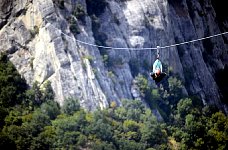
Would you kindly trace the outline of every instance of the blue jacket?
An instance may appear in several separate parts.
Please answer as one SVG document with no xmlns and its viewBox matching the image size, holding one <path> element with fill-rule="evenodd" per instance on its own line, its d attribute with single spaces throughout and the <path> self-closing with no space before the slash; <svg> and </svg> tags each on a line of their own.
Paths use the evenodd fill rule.
<svg viewBox="0 0 228 150">
<path fill-rule="evenodd" d="M 161 73 L 162 71 L 162 64 L 160 60 L 158 59 L 157 58 L 153 65 L 153 71 L 155 74 L 156 69 L 160 69 Z"/>
</svg>

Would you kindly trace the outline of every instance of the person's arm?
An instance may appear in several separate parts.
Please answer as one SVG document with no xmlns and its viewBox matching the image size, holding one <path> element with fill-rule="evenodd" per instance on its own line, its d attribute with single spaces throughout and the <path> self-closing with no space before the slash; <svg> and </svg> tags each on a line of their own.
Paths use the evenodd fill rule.
<svg viewBox="0 0 228 150">
<path fill-rule="evenodd" d="M 155 73 L 156 69 L 155 71 L 157 62 L 156 60 L 153 64 L 153 73 Z"/>
<path fill-rule="evenodd" d="M 162 74 L 162 64 L 160 60 L 160 68 Z"/>
</svg>

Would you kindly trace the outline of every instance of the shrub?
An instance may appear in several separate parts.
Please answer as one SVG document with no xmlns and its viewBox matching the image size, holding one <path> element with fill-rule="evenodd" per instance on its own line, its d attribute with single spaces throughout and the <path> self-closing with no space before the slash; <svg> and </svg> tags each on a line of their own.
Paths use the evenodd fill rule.
<svg viewBox="0 0 228 150">
<path fill-rule="evenodd" d="M 34 38 L 39 32 L 39 27 L 35 25 L 33 29 L 31 31 L 30 29 L 31 38 Z"/>
<path fill-rule="evenodd" d="M 79 34 L 80 32 L 80 30 L 77 24 L 71 24 L 70 26 L 70 30 L 72 33 Z"/>
<path fill-rule="evenodd" d="M 6 54 L 5 53 L 1 53 L 0 56 L 0 105 L 6 107 L 10 107 L 15 105 L 16 104 L 20 104 L 21 102 L 21 98 L 22 98 L 24 93 L 27 88 L 27 85 L 25 79 L 19 74 L 14 66 L 9 60 Z"/>
<path fill-rule="evenodd" d="M 78 100 L 73 98 L 69 98 L 65 100 L 63 106 L 62 107 L 62 111 L 67 114 L 69 115 L 73 115 L 72 114 L 80 109 L 80 104 Z"/>
<path fill-rule="evenodd" d="M 85 17 L 86 13 L 82 5 L 81 4 L 77 4 L 77 5 L 74 11 L 73 10 L 73 15 L 78 19 L 82 21 L 84 24 L 85 22 Z"/>
<path fill-rule="evenodd" d="M 136 84 L 139 88 L 141 94 L 144 95 L 145 95 L 145 93 L 149 90 L 148 81 L 143 75 L 139 74 L 140 75 L 136 76 L 135 81 L 136 79 Z"/>
<path fill-rule="evenodd" d="M 74 17 L 70 17 L 69 23 L 70 25 L 70 31 L 74 34 L 79 34 L 80 33 L 80 29 L 75 18 Z"/>
</svg>

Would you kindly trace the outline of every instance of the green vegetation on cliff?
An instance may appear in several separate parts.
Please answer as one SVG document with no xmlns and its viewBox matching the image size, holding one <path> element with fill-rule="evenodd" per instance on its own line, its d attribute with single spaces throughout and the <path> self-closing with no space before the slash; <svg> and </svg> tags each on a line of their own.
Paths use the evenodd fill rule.
<svg viewBox="0 0 228 150">
<path fill-rule="evenodd" d="M 66 99 L 63 106 L 59 107 L 58 103 L 53 100 L 54 96 L 49 81 L 41 88 L 39 84 L 35 82 L 31 89 L 26 89 L 26 84 L 24 80 L 17 72 L 13 65 L 8 60 L 7 55 L 1 55 L 0 60 L 0 143 L 0 149 L 7 147 L 11 149 L 71 149 L 118 150 L 131 150 L 176 149 L 227 149 L 228 137 L 228 117 L 214 107 L 204 106 L 201 105 L 196 98 L 185 98 L 178 96 L 182 85 L 175 77 L 168 80 L 167 86 L 162 89 L 155 90 L 146 86 L 147 83 L 143 76 L 138 76 L 136 80 L 142 81 L 140 87 L 148 102 L 153 103 L 148 109 L 141 101 L 135 100 L 122 100 L 122 106 L 117 107 L 114 101 L 111 103 L 109 108 L 92 112 L 88 112 L 80 107 L 79 101 L 72 98 Z M 162 115 L 165 121 L 158 121 L 152 112 L 156 107 Z M 170 89 L 168 93 L 164 88 Z"/>
</svg>

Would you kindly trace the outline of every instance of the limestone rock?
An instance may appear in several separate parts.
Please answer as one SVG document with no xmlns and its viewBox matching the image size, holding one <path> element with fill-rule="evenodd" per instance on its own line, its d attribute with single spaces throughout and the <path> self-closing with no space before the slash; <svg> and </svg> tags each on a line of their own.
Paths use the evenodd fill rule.
<svg viewBox="0 0 228 150">
<path fill-rule="evenodd" d="M 0 49 L 7 51 L 10 55 L 10 59 L 15 65 L 18 70 L 25 78 L 28 84 L 32 85 L 35 80 L 43 84 L 46 80 L 50 80 L 56 96 L 57 101 L 62 105 L 65 98 L 70 97 L 78 98 L 82 106 L 92 111 L 98 107 L 103 108 L 108 107 L 110 102 L 114 101 L 121 106 L 121 99 L 140 99 L 140 94 L 133 82 L 137 73 L 141 73 L 148 74 L 155 59 L 155 51 L 146 49 L 133 50 L 132 48 L 154 47 L 159 46 L 165 46 L 183 42 L 219 33 L 226 28 L 227 19 L 223 19 L 224 25 L 216 23 L 216 13 L 210 0 L 199 2 L 195 0 L 190 1 L 180 0 L 137 0 L 123 1 L 109 0 L 101 12 L 89 16 L 87 8 L 90 8 L 85 0 L 69 0 L 65 1 L 41 0 L 0 0 L 0 38 L 1 42 Z M 224 68 L 228 63 L 227 58 L 227 36 L 221 36 L 202 42 L 197 42 L 179 46 L 175 46 L 160 50 L 161 60 L 165 65 L 172 67 L 173 72 L 179 76 L 184 81 L 185 85 L 183 89 L 187 95 L 195 95 L 201 98 L 205 104 L 214 104 L 223 109 L 228 106 L 221 104 L 221 99 L 220 88 L 216 82 L 215 75 L 218 70 Z M 92 45 L 87 45 L 84 43 L 99 44 L 110 47 L 125 48 L 130 49 L 117 49 L 119 50 L 99 48 Z M 149 83 L 154 86 L 154 82 Z"/>
</svg>

